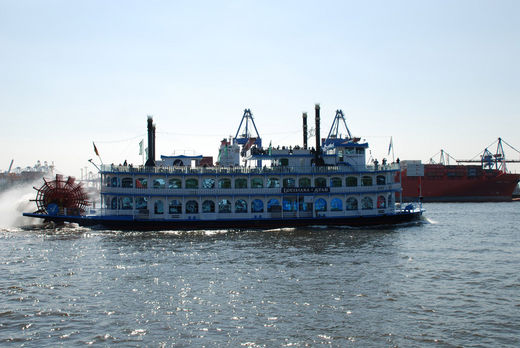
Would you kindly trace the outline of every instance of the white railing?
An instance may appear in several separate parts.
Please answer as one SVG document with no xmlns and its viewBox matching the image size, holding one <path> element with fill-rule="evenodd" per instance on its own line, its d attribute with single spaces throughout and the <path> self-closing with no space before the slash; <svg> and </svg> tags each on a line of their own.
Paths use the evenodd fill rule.
<svg viewBox="0 0 520 348">
<path fill-rule="evenodd" d="M 200 175 L 235 174 L 257 174 L 261 175 L 266 174 L 304 173 L 317 174 L 331 174 L 339 172 L 374 172 L 392 170 L 399 170 L 399 164 L 393 163 L 383 165 L 337 166 L 301 167 L 278 166 L 276 167 L 172 167 L 168 166 L 150 167 L 140 166 L 136 167 L 130 166 L 108 165 L 105 164 L 101 166 L 101 172 L 124 173 L 162 174 L 169 175 L 179 175 L 196 174 Z"/>
</svg>

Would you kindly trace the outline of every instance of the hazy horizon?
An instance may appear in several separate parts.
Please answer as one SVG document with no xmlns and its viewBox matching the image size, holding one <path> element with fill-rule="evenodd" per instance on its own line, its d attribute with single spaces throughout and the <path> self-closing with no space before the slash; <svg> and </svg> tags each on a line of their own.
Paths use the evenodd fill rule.
<svg viewBox="0 0 520 348">
<path fill-rule="evenodd" d="M 442 148 L 456 159 L 472 158 L 500 137 L 518 149 L 520 121 L 520 44 L 519 1 L 326 1 L 318 3 L 307 1 L 230 1 L 220 2 L 198 1 L 109 1 L 70 2 L 66 1 L 2 1 L 0 5 L 0 42 L 4 50 L 0 57 L 2 130 L 0 140 L 0 171 L 6 171 L 12 158 L 16 167 L 33 166 L 37 160 L 52 162 L 63 174 L 80 176 L 80 168 L 94 169 L 87 160 L 97 160 L 92 145 L 94 141 L 105 163 L 142 162 L 138 142 L 146 138 L 146 116 L 153 115 L 157 128 L 157 157 L 187 150 L 217 158 L 220 139 L 236 134 L 244 108 L 251 108 L 264 145 L 302 145 L 301 114 L 308 111 L 309 125 L 313 124 L 315 102 L 321 105 L 321 136 L 326 137 L 336 110 L 342 108 L 352 133 L 369 141 L 374 158 L 388 157 L 388 142 L 393 139 L 395 157 L 427 161 Z M 518 153 L 506 148 L 509 159 L 520 159 Z"/>
</svg>

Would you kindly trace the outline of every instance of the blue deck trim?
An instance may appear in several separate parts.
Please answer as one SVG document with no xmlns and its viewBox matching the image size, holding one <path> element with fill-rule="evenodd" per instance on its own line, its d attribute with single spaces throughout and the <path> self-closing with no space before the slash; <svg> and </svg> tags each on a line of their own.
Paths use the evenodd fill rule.
<svg viewBox="0 0 520 348">
<path fill-rule="evenodd" d="M 153 230 L 178 229 L 182 230 L 205 229 L 267 228 L 294 227 L 318 225 L 327 225 L 336 226 L 340 225 L 357 226 L 392 225 L 420 220 L 423 210 L 398 211 L 389 213 L 381 213 L 362 215 L 358 214 L 350 216 L 332 216 L 326 217 L 322 216 L 308 217 L 288 217 L 284 216 L 259 218 L 257 215 L 254 219 L 239 216 L 208 220 L 204 219 L 195 219 L 193 215 L 183 219 L 160 218 L 140 218 L 128 215 L 123 216 L 117 215 L 85 216 L 54 215 L 33 213 L 24 213 L 25 216 L 44 219 L 48 221 L 53 221 L 59 224 L 67 222 L 76 223 L 82 226 L 94 227 L 122 230 Z"/>
<path fill-rule="evenodd" d="M 66 220 L 76 219 L 87 220 L 95 220 L 118 221 L 124 222 L 125 221 L 174 222 L 193 222 L 194 220 L 199 221 L 217 221 L 222 222 L 231 221 L 247 221 L 252 219 L 249 217 L 227 218 L 218 219 L 218 217 L 212 220 L 202 219 L 173 219 L 153 218 L 141 219 L 131 215 L 97 215 L 93 216 L 87 215 L 56 215 L 32 213 L 23 213 L 23 216 L 30 217 L 48 219 L 58 218 Z M 261 220 L 272 221 L 281 219 L 290 221 L 297 220 L 321 220 L 323 221 L 341 218 L 342 219 L 354 219 L 362 217 L 365 218 L 373 218 L 383 216 L 390 216 L 402 214 L 406 213 L 401 211 L 397 211 L 393 213 L 363 215 L 341 216 L 335 216 L 295 217 L 281 217 L 276 218 L 268 217 L 262 217 Z M 214 213 L 218 216 L 219 213 Z"/>
</svg>

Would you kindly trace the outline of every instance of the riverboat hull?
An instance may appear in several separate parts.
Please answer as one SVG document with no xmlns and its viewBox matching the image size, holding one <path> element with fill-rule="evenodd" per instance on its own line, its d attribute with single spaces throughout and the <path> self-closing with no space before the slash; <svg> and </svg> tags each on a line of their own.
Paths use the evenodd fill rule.
<svg viewBox="0 0 520 348">
<path fill-rule="evenodd" d="M 175 220 L 139 219 L 132 216 L 77 216 L 55 215 L 32 213 L 23 213 L 25 217 L 39 218 L 59 224 L 68 223 L 76 223 L 81 226 L 99 228 L 112 230 L 135 231 L 187 230 L 210 230 L 233 229 L 268 229 L 292 227 L 302 227 L 315 225 L 357 227 L 402 224 L 421 220 L 423 209 L 414 210 L 407 210 L 386 215 L 371 215 L 348 217 L 289 218 L 235 219 L 197 220 L 189 219 Z"/>
</svg>

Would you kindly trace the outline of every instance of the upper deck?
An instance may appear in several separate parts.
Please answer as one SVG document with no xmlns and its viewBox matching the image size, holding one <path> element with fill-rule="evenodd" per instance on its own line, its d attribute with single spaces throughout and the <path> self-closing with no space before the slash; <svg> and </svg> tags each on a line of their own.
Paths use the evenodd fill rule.
<svg viewBox="0 0 520 348">
<path fill-rule="evenodd" d="M 263 167 L 179 167 L 161 166 L 157 167 L 137 166 L 101 165 L 101 174 L 137 174 L 160 175 L 267 175 L 278 174 L 282 175 L 295 174 L 322 174 L 326 175 L 343 174 L 375 173 L 388 172 L 396 172 L 400 170 L 399 163 L 392 163 L 381 165 L 366 165 L 354 166 L 350 165 L 332 166 L 291 167 L 287 166 Z"/>
</svg>

